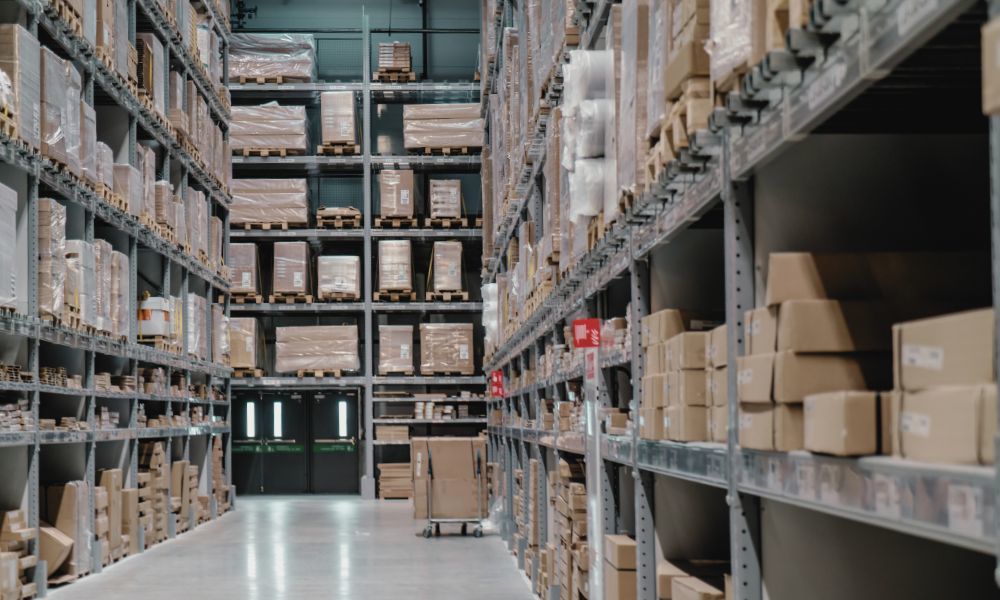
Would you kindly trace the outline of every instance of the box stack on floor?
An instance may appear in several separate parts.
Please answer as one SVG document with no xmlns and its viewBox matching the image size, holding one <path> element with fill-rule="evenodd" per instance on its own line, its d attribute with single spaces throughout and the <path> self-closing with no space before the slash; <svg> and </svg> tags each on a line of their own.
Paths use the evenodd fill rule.
<svg viewBox="0 0 1000 600">
<path fill-rule="evenodd" d="M 139 501 L 140 521 L 145 527 L 145 542 L 147 547 L 167 539 L 168 531 L 168 519 L 174 518 L 170 508 L 169 488 L 170 482 L 170 465 L 166 458 L 162 442 L 148 442 L 140 445 L 139 466 L 141 470 L 138 477 L 140 503 Z"/>
<path fill-rule="evenodd" d="M 13 510 L 3 513 L 0 525 L 0 598 L 15 600 L 34 597 L 37 591 L 37 586 L 30 576 L 31 571 L 37 564 L 37 556 L 29 551 L 29 544 L 39 536 L 36 528 L 29 528 L 24 510 Z"/>
<path fill-rule="evenodd" d="M 587 496 L 582 463 L 567 461 L 561 458 L 556 469 L 549 474 L 550 496 L 553 500 L 554 508 L 554 542 L 549 542 L 547 546 L 549 557 L 547 564 L 554 566 L 547 584 L 561 587 L 560 598 L 576 598 L 582 595 L 587 597 L 589 561 L 588 546 Z"/>
<path fill-rule="evenodd" d="M 378 463 L 379 477 L 379 498 L 384 499 L 410 499 L 413 495 L 413 485 L 411 463 Z"/>
<path fill-rule="evenodd" d="M 226 483 L 227 479 L 224 466 L 224 456 L 223 445 L 221 436 L 213 436 L 211 457 L 212 473 L 212 492 L 215 498 L 217 514 L 222 514 L 229 511 L 230 507 L 232 486 Z"/>
</svg>

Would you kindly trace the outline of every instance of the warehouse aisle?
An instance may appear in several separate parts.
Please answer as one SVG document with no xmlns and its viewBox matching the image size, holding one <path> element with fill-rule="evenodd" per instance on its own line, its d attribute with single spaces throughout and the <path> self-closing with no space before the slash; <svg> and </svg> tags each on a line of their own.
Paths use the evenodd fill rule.
<svg viewBox="0 0 1000 600">
<path fill-rule="evenodd" d="M 238 510 L 215 523 L 211 523 L 113 567 L 102 574 L 49 593 L 54 600 L 93 599 L 109 600 L 142 598 L 148 600 L 194 598 L 266 600 L 328 598 L 376 599 L 405 598 L 413 600 L 465 598 L 514 600 L 531 598 L 527 580 L 518 572 L 498 535 L 480 539 L 455 537 L 427 540 L 417 536 L 421 524 L 412 520 L 408 502 L 375 502 L 352 498 L 303 496 L 297 497 L 240 498 Z"/>
</svg>

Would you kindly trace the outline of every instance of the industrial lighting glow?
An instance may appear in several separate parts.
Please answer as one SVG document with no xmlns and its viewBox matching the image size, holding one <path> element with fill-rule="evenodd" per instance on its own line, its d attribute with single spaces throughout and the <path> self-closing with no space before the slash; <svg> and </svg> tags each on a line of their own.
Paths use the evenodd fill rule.
<svg viewBox="0 0 1000 600">
<path fill-rule="evenodd" d="M 273 403 L 273 434 L 276 439 L 280 439 L 283 435 L 282 418 L 282 404 L 279 400 Z"/>
<path fill-rule="evenodd" d="M 338 403 L 338 436 L 341 438 L 346 438 L 348 433 L 347 416 L 347 402 L 341 399 Z"/>
<path fill-rule="evenodd" d="M 248 438 L 252 438 L 256 437 L 255 407 L 255 402 L 247 402 L 246 407 L 246 434 Z"/>
</svg>

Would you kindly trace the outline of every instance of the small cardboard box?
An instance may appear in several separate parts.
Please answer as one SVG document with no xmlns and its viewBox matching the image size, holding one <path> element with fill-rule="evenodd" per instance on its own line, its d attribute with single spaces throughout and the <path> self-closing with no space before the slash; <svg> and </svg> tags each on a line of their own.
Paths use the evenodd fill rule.
<svg viewBox="0 0 1000 600">
<path fill-rule="evenodd" d="M 706 389 L 708 377 L 708 372 L 704 370 L 682 370 L 684 371 L 670 372 L 667 376 L 668 393 L 667 402 L 668 406 L 707 406 L 709 403 L 706 396 Z"/>
<path fill-rule="evenodd" d="M 906 458 L 920 461 L 962 464 L 992 464 L 995 459 L 994 442 L 997 426 L 997 390 L 995 384 L 974 386 L 950 386 L 903 394 L 899 436 L 902 455 Z"/>
<path fill-rule="evenodd" d="M 984 114 L 991 115 L 1000 112 L 1000 18 L 993 18 L 982 27 L 981 32 L 982 37 L 981 42 L 982 54 L 981 58 L 982 72 L 982 109 Z"/>
<path fill-rule="evenodd" d="M 690 331 L 679 334 L 669 339 L 666 343 L 666 370 L 671 371 L 686 369 L 704 369 L 706 365 L 705 347 L 710 333 Z"/>
<path fill-rule="evenodd" d="M 725 406 L 728 402 L 728 393 L 729 389 L 728 376 L 728 367 L 716 368 L 711 372 L 712 406 Z"/>
<path fill-rule="evenodd" d="M 664 361 L 665 349 L 662 343 L 657 342 L 648 346 L 643 354 L 644 360 L 644 374 L 649 375 L 660 374 L 666 372 L 666 366 Z"/>
<path fill-rule="evenodd" d="M 808 395 L 830 391 L 857 389 L 879 389 L 887 387 L 890 369 L 888 355 L 880 353 L 850 354 L 805 354 L 786 351 L 777 353 L 774 367 L 773 384 L 773 399 L 779 403 L 799 403 Z"/>
<path fill-rule="evenodd" d="M 714 406 L 709 409 L 710 419 L 708 427 L 709 431 L 709 440 L 714 442 L 726 443 L 728 435 L 728 406 Z"/>
<path fill-rule="evenodd" d="M 778 306 L 765 306 L 747 312 L 745 317 L 748 331 L 749 354 L 756 354 L 787 350 L 799 352 L 848 352 L 889 350 L 891 341 L 890 331 L 892 321 L 889 311 L 884 303 L 863 301 L 814 300 L 787 300 Z"/>
<path fill-rule="evenodd" d="M 635 540 L 626 535 L 604 535 L 605 551 L 605 559 L 615 568 L 621 570 L 635 570 L 637 565 L 636 558 L 637 545 Z"/>
<path fill-rule="evenodd" d="M 739 445 L 744 448 L 762 450 L 774 450 L 774 426 L 772 404 L 741 404 L 739 412 Z"/>
<path fill-rule="evenodd" d="M 663 408 L 667 406 L 666 390 L 667 382 L 667 375 L 661 374 L 655 374 L 653 375 L 645 375 L 642 379 L 642 404 L 641 408 Z"/>
<path fill-rule="evenodd" d="M 706 441 L 708 433 L 708 409 L 704 406 L 696 406 L 683 405 L 668 407 L 665 412 L 664 420 L 667 440 L 683 442 Z"/>
<path fill-rule="evenodd" d="M 783 452 L 804 449 L 804 413 L 802 404 L 777 404 L 773 406 L 774 434 L 774 449 Z"/>
<path fill-rule="evenodd" d="M 631 600 L 637 597 L 637 572 L 634 570 L 618 570 L 609 562 L 605 559 L 604 564 L 604 596 L 605 600 Z"/>
<path fill-rule="evenodd" d="M 875 454 L 878 450 L 878 398 L 876 392 L 862 391 L 838 391 L 807 396 L 804 402 L 804 435 L 805 449 L 810 451 L 841 456 L 851 456 Z"/>
<path fill-rule="evenodd" d="M 899 324 L 893 328 L 893 365 L 895 389 L 910 391 L 945 385 L 970 385 L 991 383 L 995 381 L 994 336 L 994 313 L 992 308 L 958 313 Z"/>
<path fill-rule="evenodd" d="M 703 580 L 695 577 L 677 577 L 672 580 L 672 600 L 724 600 L 725 596 L 723 591 Z"/>
<path fill-rule="evenodd" d="M 664 439 L 663 420 L 665 409 L 661 408 L 639 408 L 639 423 L 640 439 L 657 440 Z"/>
<path fill-rule="evenodd" d="M 737 390 L 740 403 L 759 403 L 770 404 L 772 400 L 772 389 L 775 354 L 760 354 L 747 356 L 737 357 Z"/>
<path fill-rule="evenodd" d="M 717 327 L 711 330 L 706 348 L 706 362 L 708 367 L 720 368 L 726 366 L 728 362 L 728 329 L 726 324 Z"/>
</svg>

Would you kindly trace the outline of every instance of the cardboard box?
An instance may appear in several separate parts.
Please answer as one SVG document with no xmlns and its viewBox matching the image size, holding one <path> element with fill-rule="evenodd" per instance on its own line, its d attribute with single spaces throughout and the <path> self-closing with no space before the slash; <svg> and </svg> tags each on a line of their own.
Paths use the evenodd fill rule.
<svg viewBox="0 0 1000 600">
<path fill-rule="evenodd" d="M 636 558 L 636 552 L 637 546 L 635 540 L 626 535 L 604 535 L 605 558 L 615 569 L 624 570 L 635 570 L 637 565 Z"/>
<path fill-rule="evenodd" d="M 831 391 L 850 389 L 877 389 L 887 387 L 888 357 L 878 353 L 858 354 L 803 354 L 787 351 L 774 354 L 763 354 L 738 358 L 737 383 L 740 403 L 775 401 L 781 403 L 800 403 L 807 395 Z"/>
<path fill-rule="evenodd" d="M 995 459 L 994 442 L 997 426 L 997 392 L 995 384 L 985 385 L 943 387 L 914 392 L 904 392 L 902 399 L 902 410 L 900 416 L 900 443 L 902 456 L 913 460 L 959 464 L 992 464 Z"/>
<path fill-rule="evenodd" d="M 412 374 L 414 370 L 413 355 L 413 325 L 379 325 L 379 360 L 378 367 L 380 375 L 386 375 L 390 373 L 397 373 Z"/>
<path fill-rule="evenodd" d="M 725 596 L 723 591 L 703 580 L 693 577 L 677 577 L 672 580 L 672 600 L 724 600 Z"/>
<path fill-rule="evenodd" d="M 487 472 L 485 438 L 438 437 L 434 438 L 412 438 L 411 443 L 411 462 L 414 486 L 414 518 L 427 519 L 429 493 L 434 516 L 438 518 L 464 518 L 484 516 L 487 510 L 486 494 L 488 487 L 484 481 L 477 482 L 476 477 L 485 478 Z M 431 462 L 434 477 L 429 477 L 428 462 Z M 481 495 L 477 499 L 477 489 Z"/>
<path fill-rule="evenodd" d="M 1000 18 L 993 18 L 982 27 L 981 32 L 982 97 L 982 109 L 984 114 L 989 115 L 1000 113 Z"/>
<path fill-rule="evenodd" d="M 725 367 L 728 363 L 728 329 L 727 325 L 723 324 L 711 330 L 706 346 L 706 366 L 716 368 Z M 753 353 L 748 350 L 748 354 Z"/>
<path fill-rule="evenodd" d="M 433 243 L 432 258 L 432 284 L 434 292 L 451 292 L 464 290 L 462 264 L 463 243 L 459 241 L 437 241 Z"/>
<path fill-rule="evenodd" d="M 46 577 L 51 577 L 62 567 L 69 557 L 74 544 L 73 538 L 63 533 L 57 528 L 43 524 L 39 530 L 39 542 L 40 560 L 46 561 Z"/>
<path fill-rule="evenodd" d="M 423 323 L 419 325 L 421 350 L 421 362 L 420 369 L 422 374 L 445 373 L 458 373 L 464 375 L 472 375 L 475 370 L 474 362 L 473 325 L 469 323 Z"/>
<path fill-rule="evenodd" d="M 665 410 L 664 425 L 667 440 L 683 442 L 706 441 L 708 436 L 708 409 L 704 406 L 672 405 Z"/>
<path fill-rule="evenodd" d="M 306 179 L 284 178 L 236 179 L 231 180 L 232 203 L 230 207 L 230 221 L 234 226 L 249 223 L 273 223 L 306 224 L 309 220 L 308 184 Z"/>
<path fill-rule="evenodd" d="M 408 292 L 413 290 L 411 242 L 407 240 L 379 240 L 378 245 L 379 252 L 378 257 L 379 276 L 378 281 L 379 291 L 404 291 Z"/>
<path fill-rule="evenodd" d="M 667 395 L 666 391 L 667 381 L 667 376 L 662 374 L 656 374 L 652 375 L 645 375 L 642 379 L 642 397 L 641 408 L 663 408 L 667 406 Z"/>
<path fill-rule="evenodd" d="M 429 210 L 431 218 L 460 218 L 463 210 L 463 199 L 461 187 L 461 180 L 455 179 L 444 180 L 440 179 L 434 179 L 429 181 Z M 410 106 L 405 104 L 404 110 Z"/>
<path fill-rule="evenodd" d="M 759 403 L 770 404 L 772 400 L 772 387 L 774 372 L 774 354 L 753 355 L 737 357 L 737 385 L 738 399 L 741 404 L 748 403 Z"/>
<path fill-rule="evenodd" d="M 701 370 L 685 370 L 667 373 L 668 391 L 667 406 L 705 406 L 709 404 L 706 394 L 707 378 L 708 372 Z"/>
<path fill-rule="evenodd" d="M 886 350 L 890 349 L 892 320 L 885 304 L 879 302 L 822 300 L 794 300 L 783 302 L 780 306 L 761 307 L 747 312 L 746 321 L 748 332 L 749 354 L 759 354 L 776 351 L 789 350 L 800 352 L 848 352 Z"/>
<path fill-rule="evenodd" d="M 379 175 L 380 205 L 380 217 L 385 218 L 401 217 L 406 218 L 413 217 L 416 200 L 415 195 L 414 174 L 412 170 L 382 170 Z"/>
<path fill-rule="evenodd" d="M 309 243 L 302 241 L 294 241 L 290 242 L 275 242 L 272 279 L 272 290 L 274 294 L 282 294 L 293 295 L 308 294 L 310 290 L 309 255 Z"/>
<path fill-rule="evenodd" d="M 802 404 L 777 404 L 772 407 L 774 426 L 774 449 L 783 452 L 804 449 L 804 413 Z"/>
<path fill-rule="evenodd" d="M 257 320 L 253 318 L 231 317 L 229 323 L 231 366 L 235 369 L 254 369 L 262 366 L 259 356 L 259 350 L 262 346 Z"/>
<path fill-rule="evenodd" d="M 306 111 L 304 106 L 282 106 L 275 102 L 257 106 L 232 106 L 230 128 L 230 148 L 237 154 L 244 150 L 259 149 L 276 150 L 281 149 L 303 153 L 307 151 Z"/>
<path fill-rule="evenodd" d="M 868 455 L 878 453 L 878 397 L 875 392 L 861 391 L 838 391 L 807 396 L 804 402 L 804 449 L 814 452 L 844 456 Z"/>
<path fill-rule="evenodd" d="M 322 144 L 357 144 L 357 136 L 355 128 L 356 118 L 354 93 L 350 91 L 332 91 L 320 93 L 321 133 Z"/>
<path fill-rule="evenodd" d="M 672 53 L 672 57 L 666 67 L 663 78 L 667 100 L 674 100 L 682 94 L 682 84 L 691 77 L 702 76 L 708 76 L 710 71 L 710 59 L 704 47 L 705 39 L 694 39 L 677 48 Z"/>
<path fill-rule="evenodd" d="M 346 255 L 344 256 L 318 256 L 317 261 L 317 293 L 320 300 L 331 298 L 339 299 L 348 298 L 358 300 L 361 295 L 361 276 L 360 257 L 356 256 Z"/>
<path fill-rule="evenodd" d="M 709 441 L 723 443 L 727 442 L 728 436 L 729 409 L 728 406 L 713 406 L 709 408 L 709 421 L 708 425 Z"/>
<path fill-rule="evenodd" d="M 121 469 L 108 469 L 100 472 L 99 478 L 100 486 L 107 491 L 108 506 L 107 515 L 109 522 L 109 547 L 112 551 L 116 550 L 121 546 L 123 517 L 122 492 L 123 475 Z"/>
<path fill-rule="evenodd" d="M 666 370 L 671 371 L 686 369 L 704 369 L 706 365 L 706 346 L 709 336 L 709 332 L 691 332 L 680 333 L 666 341 Z"/>
<path fill-rule="evenodd" d="M 726 406 L 728 403 L 728 367 L 714 369 L 710 374 L 712 394 L 712 406 Z"/>
<path fill-rule="evenodd" d="M 634 570 L 621 570 L 617 569 L 609 562 L 605 559 L 604 564 L 604 596 L 605 600 L 631 600 L 637 597 L 637 572 Z"/>
<path fill-rule="evenodd" d="M 665 439 L 663 424 L 665 408 L 639 408 L 639 437 L 643 439 L 656 440 Z"/>
<path fill-rule="evenodd" d="M 741 404 L 739 410 L 739 418 L 738 429 L 739 444 L 742 448 L 762 450 L 774 450 L 774 424 L 772 404 Z"/>
<path fill-rule="evenodd" d="M 293 373 L 301 370 L 308 371 L 344 371 L 357 372 L 361 366 L 358 351 L 358 329 L 356 325 L 326 326 L 275 327 L 275 370 L 279 373 Z"/>
<path fill-rule="evenodd" d="M 644 365 L 644 374 L 647 375 L 661 374 L 666 372 L 666 366 L 664 361 L 665 353 L 665 348 L 663 343 L 657 343 L 647 346 L 643 354 Z"/>
<path fill-rule="evenodd" d="M 982 309 L 904 323 L 893 328 L 894 370 L 895 388 L 910 391 L 945 385 L 964 385 L 987 384 L 995 381 L 994 325 L 995 319 L 993 309 Z"/>
<path fill-rule="evenodd" d="M 257 243 L 231 243 L 229 250 L 229 259 L 231 292 L 241 294 L 259 294 L 258 262 Z"/>
<path fill-rule="evenodd" d="M 715 327 L 719 324 L 715 313 L 702 313 L 691 311 L 684 311 L 676 309 L 664 309 L 643 317 L 640 322 L 640 329 L 642 340 L 642 345 L 646 347 L 659 342 L 664 342 L 685 331 L 701 331 Z"/>
</svg>

